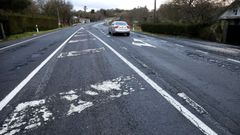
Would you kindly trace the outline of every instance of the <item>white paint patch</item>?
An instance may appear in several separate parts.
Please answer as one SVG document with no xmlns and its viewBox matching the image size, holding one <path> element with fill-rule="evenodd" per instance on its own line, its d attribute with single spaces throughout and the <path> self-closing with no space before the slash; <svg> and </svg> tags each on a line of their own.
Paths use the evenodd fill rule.
<svg viewBox="0 0 240 135">
<path fill-rule="evenodd" d="M 53 56 L 68 42 L 79 30 L 84 29 L 82 28 L 81 28 L 75 32 L 67 39 L 52 53 L 37 67 L 19 84 L 3 99 L 1 100 L 0 105 L 0 111 L 11 101 L 24 86 L 39 72 Z"/>
<path fill-rule="evenodd" d="M 78 105 L 71 104 L 70 108 L 67 114 L 68 115 L 70 115 L 74 113 L 80 113 L 87 108 L 91 107 L 93 104 L 94 103 L 90 102 L 80 100 L 78 103 Z"/>
<path fill-rule="evenodd" d="M 77 34 L 83 34 L 85 32 L 77 32 Z"/>
<path fill-rule="evenodd" d="M 87 90 L 89 91 L 85 91 L 85 94 L 89 95 L 94 96 L 98 95 L 98 93 L 93 91 Z"/>
<path fill-rule="evenodd" d="M 132 45 L 143 47 L 141 46 L 145 47 L 143 46 L 150 47 L 156 48 L 156 46 L 154 46 L 148 43 L 143 42 L 142 40 L 136 39 L 134 38 L 133 40 L 135 41 L 131 43 L 134 44 Z"/>
<path fill-rule="evenodd" d="M 193 100 L 184 93 L 178 93 L 177 95 L 183 99 L 192 107 L 199 113 L 202 114 L 207 114 L 207 111 Z"/>
<path fill-rule="evenodd" d="M 0 134 L 11 134 L 11 135 L 15 134 L 23 129 L 28 130 L 41 126 L 41 122 L 46 122 L 50 120 L 50 118 L 54 118 L 52 116 L 52 114 L 47 108 L 45 105 L 45 100 L 43 99 L 41 100 L 31 101 L 18 104 L 12 114 L 11 112 L 10 118 L 7 118 L 4 122 L 2 127 L 0 131 Z"/>
<path fill-rule="evenodd" d="M 64 94 L 75 94 L 76 92 L 72 90 L 69 91 Z"/>
<path fill-rule="evenodd" d="M 84 42 L 89 40 L 87 39 L 81 39 L 79 40 L 71 40 L 67 43 L 71 43 Z"/>
<path fill-rule="evenodd" d="M 79 35 L 77 34 L 73 36 L 76 37 L 81 37 L 88 36 L 88 34 L 79 34 L 81 35 Z"/>
<path fill-rule="evenodd" d="M 115 90 L 121 90 L 120 86 L 121 88 L 121 86 L 118 82 L 114 82 L 110 80 L 106 81 L 104 81 L 104 82 L 93 85 L 91 85 L 91 87 L 99 91 L 106 92 L 108 92 L 114 89 Z"/>
<path fill-rule="evenodd" d="M 151 86 L 164 98 L 176 109 L 186 118 L 194 125 L 203 133 L 207 135 L 217 135 L 217 133 L 209 127 L 192 113 L 175 99 L 158 85 L 151 79 L 129 61 L 114 49 L 100 38 L 94 34 L 89 31 L 88 32 L 95 37 L 107 47 L 117 56 L 124 62 L 132 69 L 141 77 Z"/>
<path fill-rule="evenodd" d="M 58 58 L 73 57 L 79 56 L 82 55 L 91 54 L 98 53 L 105 50 L 105 48 L 103 47 L 95 49 L 88 49 L 80 51 L 76 51 L 64 52 L 59 55 Z"/>
<path fill-rule="evenodd" d="M 34 123 L 25 127 L 26 131 L 27 130 L 34 128 L 35 128 L 41 125 L 41 123 L 39 121 L 38 123 Z"/>
<path fill-rule="evenodd" d="M 109 96 L 112 98 L 118 98 L 122 96 L 122 95 L 123 94 L 119 93 L 116 95 L 113 94 Z"/>
<path fill-rule="evenodd" d="M 125 50 L 129 50 L 125 47 L 121 47 L 121 49 Z"/>
<path fill-rule="evenodd" d="M 108 38 L 112 36 L 107 35 Z"/>
<path fill-rule="evenodd" d="M 19 132 L 21 130 L 19 129 L 14 129 L 16 130 L 12 130 L 8 133 L 4 135 L 13 135 Z M 0 132 L 0 134 L 1 134 L 1 133 Z"/>
<path fill-rule="evenodd" d="M 196 52 L 203 53 L 203 54 L 207 54 L 209 53 L 201 50 L 196 50 Z"/>
<path fill-rule="evenodd" d="M 73 94 L 71 95 L 67 95 L 60 97 L 69 101 L 71 101 L 76 100 L 78 97 L 78 95 Z"/>
<path fill-rule="evenodd" d="M 60 96 L 61 94 L 61 99 L 66 99 L 64 100 L 73 101 L 75 100 L 80 96 L 76 95 L 76 92 L 72 90 L 69 90 L 71 91 L 59 93 Z"/>
<path fill-rule="evenodd" d="M 123 95 L 128 95 L 130 93 L 126 91 L 125 92 L 124 90 Z"/>
<path fill-rule="evenodd" d="M 28 133 L 28 131 L 36 129 L 41 126 L 47 126 L 48 122 L 54 120 L 54 114 L 58 118 L 64 118 L 74 114 L 75 113 L 81 113 L 85 109 L 94 106 L 93 102 L 94 103 L 99 104 L 106 103 L 106 101 L 110 101 L 122 96 L 126 96 L 130 94 L 135 91 L 133 88 L 128 86 L 127 83 L 131 84 L 135 83 L 141 86 L 141 82 L 135 82 L 138 80 L 132 76 L 127 76 L 125 77 L 121 76 L 111 80 L 104 81 L 101 83 L 94 84 L 100 90 L 110 90 L 109 93 L 99 93 L 92 90 L 91 85 L 87 88 L 91 88 L 91 90 L 84 91 L 80 88 L 81 89 L 74 89 L 66 92 L 62 92 L 57 95 L 54 95 L 45 99 L 38 100 L 21 103 L 15 107 L 15 109 L 6 119 L 3 123 L 2 127 L 0 127 L 0 134 L 5 134 Z M 80 99 L 80 95 L 82 95 L 82 92 L 90 96 L 95 96 L 93 101 L 84 101 Z M 54 108 L 55 111 L 52 113 L 47 107 L 50 106 L 58 106 L 58 108 Z M 63 102 L 64 104 L 59 104 L 59 99 L 61 103 Z M 66 111 L 65 107 L 69 108 Z M 102 96 L 97 96 L 95 95 L 100 95 Z"/>
<path fill-rule="evenodd" d="M 29 107 L 33 107 L 38 106 L 44 104 L 45 104 L 45 100 L 43 98 L 42 100 L 32 101 L 18 104 L 18 105 L 15 110 L 18 112 L 23 110 Z"/>
<path fill-rule="evenodd" d="M 229 58 L 227 58 L 227 60 L 238 63 L 240 63 L 240 61 L 238 60 L 233 59 Z"/>
</svg>

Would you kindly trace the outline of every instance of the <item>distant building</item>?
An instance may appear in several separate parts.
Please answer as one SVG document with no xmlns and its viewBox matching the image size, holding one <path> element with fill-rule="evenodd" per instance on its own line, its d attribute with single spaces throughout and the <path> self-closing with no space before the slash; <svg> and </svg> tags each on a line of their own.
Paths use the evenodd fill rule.
<svg viewBox="0 0 240 135">
<path fill-rule="evenodd" d="M 224 22 L 224 26 L 223 41 L 225 43 L 236 44 L 240 45 L 240 0 L 236 0 L 228 7 L 227 8 L 219 18 L 221 20 Z"/>
<path fill-rule="evenodd" d="M 86 18 L 79 18 L 79 22 L 82 23 L 90 23 L 90 19 Z"/>
<path fill-rule="evenodd" d="M 76 16 L 73 16 L 73 22 L 74 24 L 79 23 L 83 23 L 81 24 L 86 23 L 90 23 L 90 19 L 86 18 L 80 18 Z"/>
</svg>

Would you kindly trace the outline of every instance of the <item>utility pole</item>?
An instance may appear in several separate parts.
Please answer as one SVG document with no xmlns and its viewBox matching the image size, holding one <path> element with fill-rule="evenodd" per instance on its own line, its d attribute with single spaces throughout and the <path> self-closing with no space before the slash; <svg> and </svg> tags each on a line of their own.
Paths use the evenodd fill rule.
<svg viewBox="0 0 240 135">
<path fill-rule="evenodd" d="M 88 11 L 87 10 L 87 6 L 84 6 L 84 12 Z"/>
<path fill-rule="evenodd" d="M 61 24 L 60 20 L 59 9 L 57 7 L 57 11 L 58 21 L 58 26 L 60 29 Z"/>
<path fill-rule="evenodd" d="M 154 15 L 153 20 L 155 24 L 156 22 L 156 0 L 154 0 Z"/>
</svg>

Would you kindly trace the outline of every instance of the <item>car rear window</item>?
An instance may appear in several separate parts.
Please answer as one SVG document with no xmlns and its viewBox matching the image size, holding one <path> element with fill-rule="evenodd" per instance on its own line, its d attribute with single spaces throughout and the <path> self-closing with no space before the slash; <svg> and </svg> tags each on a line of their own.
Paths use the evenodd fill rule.
<svg viewBox="0 0 240 135">
<path fill-rule="evenodd" d="M 125 22 L 117 22 L 114 24 L 122 26 L 127 25 L 127 23 Z"/>
</svg>

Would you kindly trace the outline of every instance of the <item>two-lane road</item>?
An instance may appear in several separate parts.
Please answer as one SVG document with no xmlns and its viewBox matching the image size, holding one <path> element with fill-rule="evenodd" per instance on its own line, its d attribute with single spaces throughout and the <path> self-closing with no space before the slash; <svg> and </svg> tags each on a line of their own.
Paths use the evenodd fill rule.
<svg viewBox="0 0 240 135">
<path fill-rule="evenodd" d="M 168 38 L 164 37 L 160 38 L 152 37 L 132 32 L 129 37 L 108 35 L 107 27 L 100 23 L 84 25 L 68 28 L 4 49 L 0 50 L 0 108 L 0 135 L 11 134 L 92 134 L 172 134 L 240 134 L 240 128 L 240 76 L 240 51 L 235 47 L 206 42 L 183 39 Z M 5 43 L 3 47 L 11 45 Z"/>
</svg>

